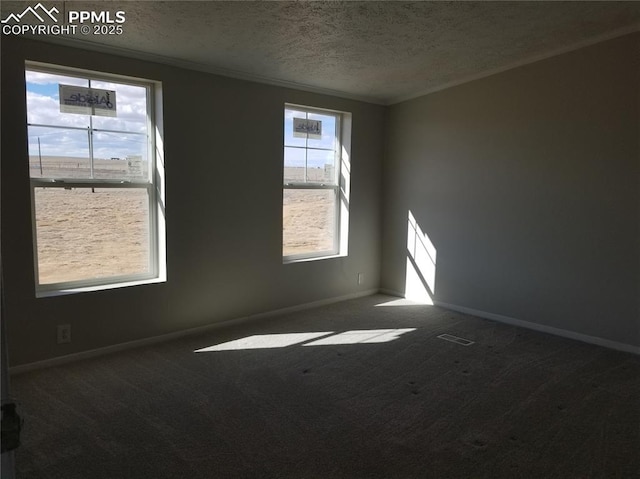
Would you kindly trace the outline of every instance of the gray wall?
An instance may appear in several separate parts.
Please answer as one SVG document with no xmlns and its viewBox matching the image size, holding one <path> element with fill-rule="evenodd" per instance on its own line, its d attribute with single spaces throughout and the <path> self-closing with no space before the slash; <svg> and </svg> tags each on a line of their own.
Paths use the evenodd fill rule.
<svg viewBox="0 0 640 479">
<path fill-rule="evenodd" d="M 383 288 L 403 293 L 405 280 L 407 211 L 411 210 L 437 250 L 435 300 L 446 303 L 632 345 L 639 345 L 640 245 L 639 64 L 640 34 L 634 34 L 562 55 L 396 105 L 389 109 L 387 155 L 383 170 Z"/>
<path fill-rule="evenodd" d="M 196 327 L 224 320 L 378 288 L 380 273 L 380 199 L 384 108 L 364 103 L 232 79 L 145 62 L 7 37 L 2 39 L 2 249 L 6 309 L 2 319 L 7 321 L 11 366 Z M 166 283 L 47 298 L 35 299 L 27 152 L 24 71 L 25 59 L 163 81 L 164 98 L 164 132 L 167 181 L 167 243 L 168 279 Z M 352 145 L 352 180 L 349 257 L 285 265 L 281 264 L 283 103 L 287 102 L 352 112 L 353 118 Z M 56 324 L 72 324 L 72 344 L 56 345 Z M 256 126 L 249 138 L 244 127 L 248 118 Z M 365 284 L 357 285 L 357 272 L 365 272 Z"/>
<path fill-rule="evenodd" d="M 6 320 L 12 366 L 195 327 L 242 316 L 378 288 L 404 292 L 407 216 L 410 209 L 437 249 L 435 300 L 633 345 L 640 345 L 640 153 L 639 35 L 635 34 L 539 62 L 387 108 L 333 97 L 235 80 L 146 62 L 12 38 L 3 38 L 1 90 L 2 178 L 2 248 Z M 36 299 L 34 287 L 23 70 L 25 58 L 163 81 L 167 175 L 168 283 Z M 352 185 L 349 258 L 286 265 L 281 264 L 282 107 L 285 101 L 352 112 L 353 116 Z M 57 323 L 71 323 L 73 343 L 55 345 Z M 247 117 L 262 122 L 249 142 L 241 132 Z M 365 285 L 357 286 L 357 272 L 365 272 Z M 184 91 L 195 94 L 185 101 Z"/>
</svg>

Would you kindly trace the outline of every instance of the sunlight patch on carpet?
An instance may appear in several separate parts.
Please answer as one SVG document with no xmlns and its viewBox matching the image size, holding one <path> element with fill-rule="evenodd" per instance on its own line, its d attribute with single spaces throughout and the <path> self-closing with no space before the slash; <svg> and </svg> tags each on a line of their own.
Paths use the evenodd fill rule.
<svg viewBox="0 0 640 479">
<path fill-rule="evenodd" d="M 204 348 L 195 350 L 196 353 L 203 352 L 253 349 L 263 349 L 280 348 L 289 346 L 330 334 L 333 332 L 311 332 L 309 333 L 295 333 L 277 334 L 255 335 Z"/>
<path fill-rule="evenodd" d="M 238 350 L 282 348 L 306 342 L 303 346 L 339 345 L 352 344 L 366 344 L 390 342 L 409 332 L 415 331 L 416 327 L 399 329 L 352 330 L 336 334 L 332 332 L 288 333 L 275 334 L 255 335 L 195 350 L 194 353 Z M 323 336 L 327 337 L 312 341 Z"/>
<path fill-rule="evenodd" d="M 375 305 L 375 307 L 383 307 L 406 306 L 416 306 L 433 305 L 432 301 L 426 302 L 428 301 L 418 301 L 410 299 L 402 298 L 397 299 L 381 303 Z"/>
<path fill-rule="evenodd" d="M 350 344 L 373 343 L 381 343 L 393 341 L 401 335 L 415 330 L 415 328 L 406 328 L 402 329 L 390 329 L 368 330 L 356 330 L 344 332 L 304 344 L 303 346 L 313 346 L 327 345 Z"/>
</svg>

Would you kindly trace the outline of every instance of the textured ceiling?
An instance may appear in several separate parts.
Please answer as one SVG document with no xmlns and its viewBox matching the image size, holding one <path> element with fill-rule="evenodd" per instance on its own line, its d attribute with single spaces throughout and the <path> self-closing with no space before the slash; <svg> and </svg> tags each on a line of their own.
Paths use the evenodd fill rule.
<svg viewBox="0 0 640 479">
<path fill-rule="evenodd" d="M 61 10 L 125 10 L 124 34 L 119 36 L 79 36 L 77 40 L 121 49 L 153 55 L 156 61 L 180 62 L 193 68 L 273 82 L 283 82 L 313 89 L 325 90 L 380 103 L 392 103 L 617 34 L 640 29 L 640 2 L 273 2 L 148 2 L 67 2 L 56 4 Z M 2 1 L 2 18 L 19 9 L 14 2 Z"/>
</svg>

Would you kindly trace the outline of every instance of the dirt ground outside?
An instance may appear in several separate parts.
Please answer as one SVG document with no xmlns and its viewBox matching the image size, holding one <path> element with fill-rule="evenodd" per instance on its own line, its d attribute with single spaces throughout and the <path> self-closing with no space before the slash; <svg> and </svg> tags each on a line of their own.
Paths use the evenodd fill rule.
<svg viewBox="0 0 640 479">
<path fill-rule="evenodd" d="M 37 235 L 38 268 L 40 284 L 46 284 L 108 277 L 149 272 L 150 267 L 148 198 L 146 189 L 134 189 L 96 188 L 93 193 L 91 188 L 36 188 L 35 196 Z"/>
<path fill-rule="evenodd" d="M 35 189 L 35 203 L 39 284 L 47 284 L 128 275 L 149 272 L 150 264 L 149 237 L 149 205 L 146 188 L 77 188 L 51 187 Z M 335 194 L 333 190 L 284 189 L 283 194 L 283 254 L 288 255 L 332 250 L 334 244 L 335 214 Z M 43 176 L 58 178 L 65 177 L 88 177 L 87 163 L 75 158 L 42 157 Z M 99 170 L 101 177 L 115 177 L 132 173 L 124 160 L 100 160 L 95 163 L 94 174 Z M 40 177 L 40 159 L 31 157 L 30 162 L 31 177 Z M 288 168 L 284 177 L 299 179 L 302 173 Z M 325 172 L 312 172 L 314 181 L 324 181 Z M 139 164 L 133 174 L 139 175 Z"/>
</svg>

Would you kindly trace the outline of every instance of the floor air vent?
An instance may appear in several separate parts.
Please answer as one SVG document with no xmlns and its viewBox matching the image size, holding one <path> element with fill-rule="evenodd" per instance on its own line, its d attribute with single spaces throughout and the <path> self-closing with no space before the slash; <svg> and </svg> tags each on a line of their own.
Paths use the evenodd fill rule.
<svg viewBox="0 0 640 479">
<path fill-rule="evenodd" d="M 443 334 L 436 337 L 438 337 L 438 338 L 459 344 L 464 346 L 468 346 L 474 344 L 474 341 L 472 341 L 462 338 L 448 334 Z"/>
</svg>

